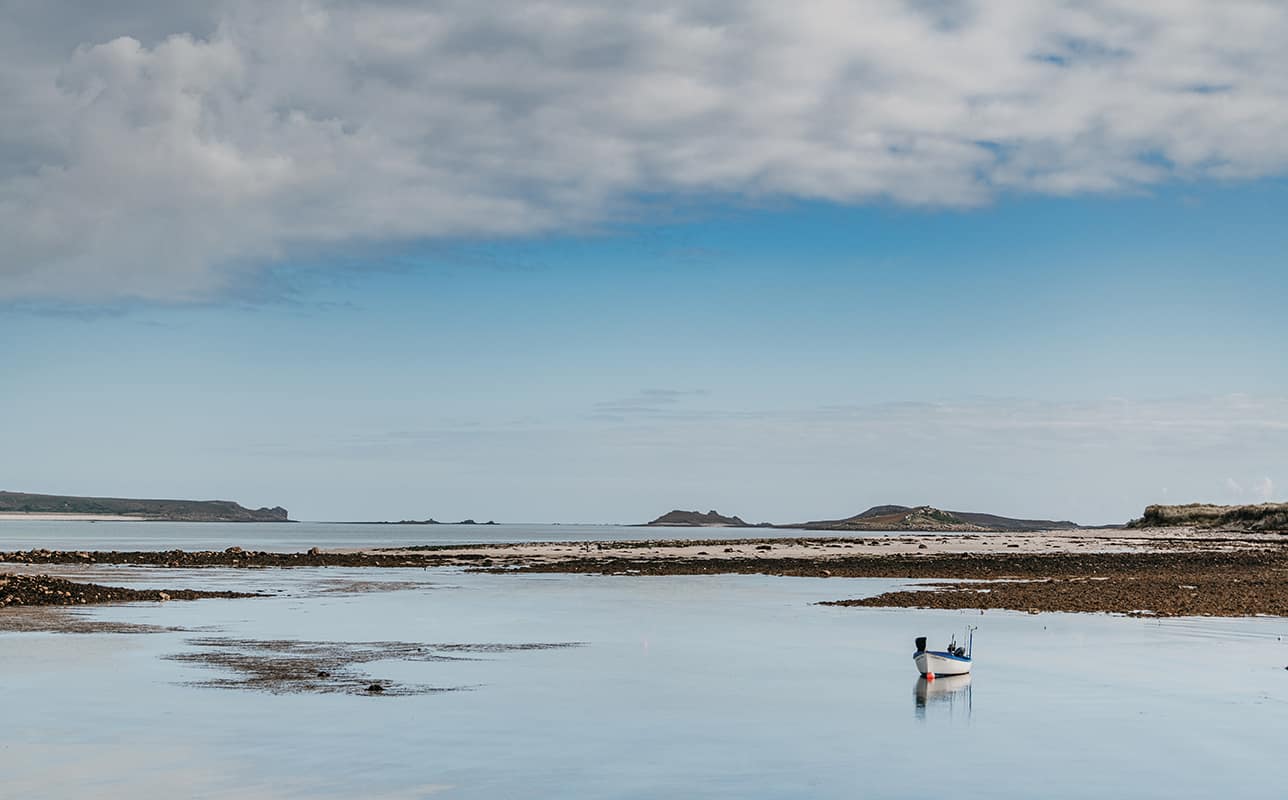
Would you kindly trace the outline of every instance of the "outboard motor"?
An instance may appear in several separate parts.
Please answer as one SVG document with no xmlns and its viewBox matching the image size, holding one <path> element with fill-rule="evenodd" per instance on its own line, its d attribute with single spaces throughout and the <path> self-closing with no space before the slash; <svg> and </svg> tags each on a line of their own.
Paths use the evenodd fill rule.
<svg viewBox="0 0 1288 800">
<path fill-rule="evenodd" d="M 918 653 L 925 652 L 926 646 L 927 637 L 921 636 L 923 637 L 916 637 L 915 642 L 916 652 Z"/>
</svg>

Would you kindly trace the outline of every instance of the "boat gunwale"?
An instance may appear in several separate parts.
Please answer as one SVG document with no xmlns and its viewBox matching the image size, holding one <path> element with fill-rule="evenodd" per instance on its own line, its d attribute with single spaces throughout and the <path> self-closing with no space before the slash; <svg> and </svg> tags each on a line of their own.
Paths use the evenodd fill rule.
<svg viewBox="0 0 1288 800">
<path fill-rule="evenodd" d="M 955 654 L 944 651 L 930 651 L 918 651 L 913 654 L 914 658 L 919 655 L 925 654 L 932 655 L 957 661 L 970 663 L 971 658 L 970 656 L 959 656 Z"/>
</svg>

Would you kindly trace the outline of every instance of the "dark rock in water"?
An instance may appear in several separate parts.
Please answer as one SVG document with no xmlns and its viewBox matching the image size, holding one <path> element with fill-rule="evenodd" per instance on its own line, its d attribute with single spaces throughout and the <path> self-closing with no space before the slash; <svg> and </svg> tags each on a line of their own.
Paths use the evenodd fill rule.
<svg viewBox="0 0 1288 800">
<path fill-rule="evenodd" d="M 64 579 L 46 575 L 0 574 L 0 609 L 11 606 L 73 605 L 120 602 L 184 600 L 215 597 L 230 598 L 256 596 L 242 593 L 181 590 L 140 590 L 83 583 L 75 583 Z"/>
<path fill-rule="evenodd" d="M 233 547 L 226 548 L 224 552 L 228 554 L 237 554 L 245 552 L 241 547 L 237 546 L 231 546 Z"/>
<path fill-rule="evenodd" d="M 382 693 L 386 690 L 384 688 L 381 684 L 375 683 L 367 687 L 366 691 L 369 693 Z"/>
<path fill-rule="evenodd" d="M 325 671 L 320 671 L 316 674 L 318 678 L 330 678 L 330 673 Z"/>
<path fill-rule="evenodd" d="M 307 551 L 308 555 L 314 556 L 322 554 L 319 548 L 315 546 L 311 548 Z"/>
</svg>

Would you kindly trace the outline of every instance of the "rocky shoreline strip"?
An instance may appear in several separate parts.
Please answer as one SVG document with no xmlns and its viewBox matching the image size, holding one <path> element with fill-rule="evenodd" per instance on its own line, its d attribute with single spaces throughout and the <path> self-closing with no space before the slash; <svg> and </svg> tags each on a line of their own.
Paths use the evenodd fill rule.
<svg viewBox="0 0 1288 800">
<path fill-rule="evenodd" d="M 490 562 L 489 555 L 466 553 L 442 557 L 431 554 L 398 554 L 375 552 L 345 552 L 323 551 L 313 548 L 305 552 L 287 553 L 245 550 L 239 547 L 231 547 L 221 551 L 61 551 L 44 549 L 24 551 L 0 552 L 0 563 L 29 564 L 117 564 L 176 568 L 225 567 L 413 567 Z"/>
<path fill-rule="evenodd" d="M 1283 591 L 1288 574 L 1277 577 L 1259 573 L 1227 572 L 1170 573 L 1160 576 L 1125 575 L 1059 578 L 981 583 L 937 583 L 922 590 L 890 592 L 873 597 L 825 602 L 820 605 L 971 610 L 1008 610 L 1029 612 L 1119 613 L 1135 616 L 1201 616 L 1242 617 L 1262 615 L 1288 617 L 1288 592 Z"/>
<path fill-rule="evenodd" d="M 192 600 L 208 598 L 239 598 L 260 596 L 253 594 L 223 591 L 201 591 L 181 589 L 151 590 L 133 589 L 74 582 L 46 575 L 4 574 L 0 576 L 0 608 L 15 606 L 61 606 L 142 601 Z"/>
<path fill-rule="evenodd" d="M 168 568 L 229 567 L 233 568 L 338 567 L 419 568 L 447 566 L 507 573 L 570 573 L 637 576 L 743 574 L 813 577 L 941 579 L 945 582 L 932 588 L 836 602 L 844 605 L 947 608 L 1239 616 L 1267 614 L 1288 616 L 1288 539 L 1282 536 L 1226 534 L 1165 529 L 1146 533 L 1100 532 L 895 537 L 696 540 L 439 545 L 403 550 L 268 552 L 231 547 L 221 551 L 169 551 L 99 552 L 38 550 L 0 553 L 0 561 L 24 566 L 113 564 Z M 994 581 L 987 587 L 961 581 Z"/>
<path fill-rule="evenodd" d="M 1220 552 L 1185 551 L 1067 554 L 984 554 L 848 556 L 824 561 L 804 559 L 703 560 L 580 559 L 521 567 L 517 572 L 563 572 L 624 575 L 758 574 L 807 577 L 956 578 L 916 590 L 886 593 L 874 597 L 833 601 L 824 605 L 983 610 L 993 609 L 1038 612 L 1099 612 L 1169 616 L 1288 616 L 1288 548 L 1279 550 Z"/>
<path fill-rule="evenodd" d="M 768 553 L 758 558 L 652 558 L 595 557 L 571 558 L 491 571 L 506 572 L 547 572 L 634 575 L 757 574 L 804 577 L 925 578 L 969 579 L 1042 578 L 1069 575 L 1160 574 L 1165 571 L 1196 572 L 1230 569 L 1257 570 L 1288 569 L 1288 546 L 1274 549 L 1217 551 L 1189 550 L 1065 553 L 941 553 L 843 554 L 828 558 L 776 557 Z"/>
<path fill-rule="evenodd" d="M 866 555 L 885 557 L 913 553 L 922 556 L 955 556 L 993 552 L 1017 557 L 1041 549 L 1053 556 L 1052 548 L 1080 556 L 1096 552 L 1142 550 L 1242 550 L 1267 546 L 1265 542 L 1211 535 L 1195 538 L 1173 531 L 1131 537 L 1054 534 L 1008 534 L 933 536 L 747 538 L 434 544 L 346 550 L 311 548 L 303 552 L 258 551 L 235 546 L 223 550 L 103 551 L 34 549 L 22 551 L 0 551 L 0 564 L 113 564 L 179 568 L 220 567 L 416 567 L 439 566 L 521 567 L 544 563 L 605 562 L 617 559 L 672 563 L 691 562 L 707 563 L 780 561 L 789 556 L 812 563 L 830 563 L 839 558 Z M 1288 545 L 1287 538 L 1271 543 Z"/>
</svg>

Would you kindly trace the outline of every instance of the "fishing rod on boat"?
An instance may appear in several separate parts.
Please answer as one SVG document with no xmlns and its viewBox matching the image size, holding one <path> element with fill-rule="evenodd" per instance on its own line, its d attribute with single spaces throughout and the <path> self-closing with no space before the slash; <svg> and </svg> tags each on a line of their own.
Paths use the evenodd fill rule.
<svg viewBox="0 0 1288 800">
<path fill-rule="evenodd" d="M 966 655 L 968 658 L 972 657 L 973 651 L 973 632 L 978 629 L 978 626 L 968 625 L 967 628 L 967 638 L 968 638 Z"/>
</svg>

